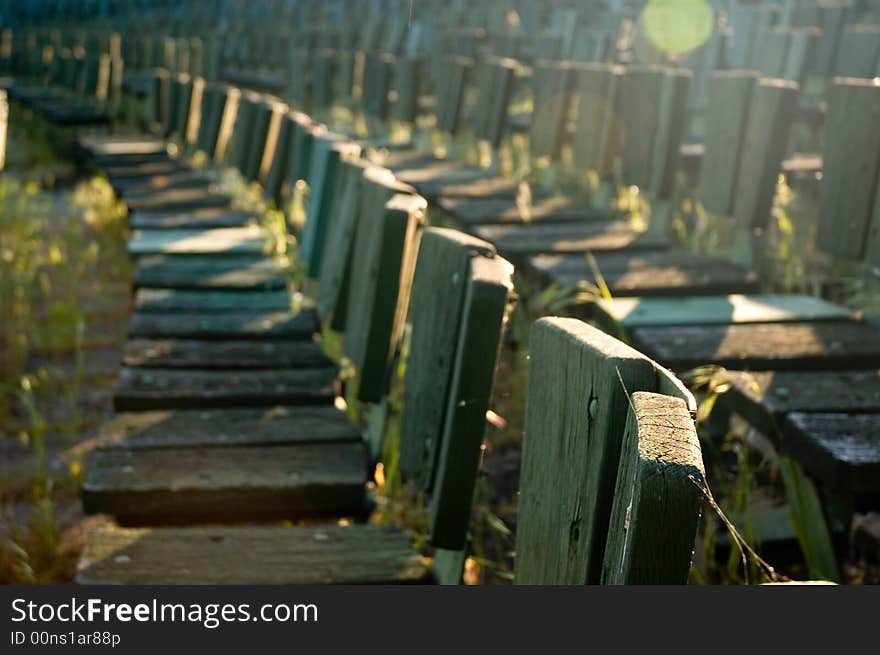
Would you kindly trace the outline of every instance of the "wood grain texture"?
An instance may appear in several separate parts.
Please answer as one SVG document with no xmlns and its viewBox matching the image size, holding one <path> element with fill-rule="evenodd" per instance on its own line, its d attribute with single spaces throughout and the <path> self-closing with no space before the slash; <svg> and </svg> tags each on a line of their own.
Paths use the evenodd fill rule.
<svg viewBox="0 0 880 655">
<path fill-rule="evenodd" d="M 479 238 L 492 242 L 501 254 L 512 258 L 541 253 L 564 253 L 593 251 L 640 250 L 658 249 L 668 246 L 668 241 L 663 237 L 652 234 L 640 232 L 623 222 L 598 222 L 587 224 L 493 225 L 474 227 L 472 231 Z"/>
<path fill-rule="evenodd" d="M 472 503 L 479 465 L 497 358 L 503 330 L 511 305 L 513 266 L 501 257 L 480 257 L 471 258 L 462 304 L 461 322 L 457 338 L 441 438 L 435 445 L 436 472 L 431 487 L 430 528 L 432 545 L 443 549 L 462 550 L 467 545 Z"/>
<path fill-rule="evenodd" d="M 692 416 L 682 399 L 645 392 L 632 393 L 622 445 L 602 573 L 602 583 L 609 585 L 636 584 L 687 584 L 691 561 L 706 486 L 702 455 Z"/>
<path fill-rule="evenodd" d="M 256 226 L 240 228 L 210 228 L 190 230 L 178 229 L 156 230 L 135 230 L 128 243 L 128 253 L 135 256 L 161 254 L 263 254 L 268 252 L 269 245 L 265 234 L 262 229 Z"/>
<path fill-rule="evenodd" d="M 880 366 L 880 334 L 873 328 L 858 322 L 823 321 L 816 323 L 743 324 L 728 326 L 649 327 L 633 329 L 631 335 L 633 344 L 649 356 L 676 371 L 681 371 L 708 364 L 715 364 L 734 369 L 773 370 L 831 370 L 845 368 Z"/>
<path fill-rule="evenodd" d="M 255 447 L 233 446 L 222 448 L 193 447 L 187 448 L 131 449 L 117 446 L 96 450 L 87 467 L 82 489 L 83 507 L 87 514 L 110 513 L 122 524 L 163 524 L 307 518 L 305 517 L 361 515 L 364 510 L 367 467 L 364 445 L 359 443 L 330 443 Z"/>
<path fill-rule="evenodd" d="M 216 341 L 173 339 L 135 339 L 127 340 L 123 350 L 122 365 L 133 367 L 219 369 L 299 367 L 328 367 L 333 365 L 318 343 L 311 340 L 252 340 Z"/>
<path fill-rule="evenodd" d="M 165 312 L 218 313 L 250 311 L 257 313 L 290 310 L 291 299 L 285 290 L 267 291 L 200 290 L 196 291 L 142 288 L 136 291 L 134 302 L 135 311 L 144 313 Z"/>
<path fill-rule="evenodd" d="M 362 211 L 358 221 L 352 255 L 350 282 L 346 311 L 346 328 L 343 340 L 343 353 L 353 362 L 359 378 L 358 398 L 370 402 L 379 402 L 387 391 L 391 363 L 401 334 L 404 314 L 408 305 L 420 230 L 427 204 L 422 197 L 406 194 L 409 189 L 399 183 L 387 171 L 375 178 L 373 169 L 368 169 L 365 175 L 368 184 L 374 186 L 369 193 L 369 201 Z"/>
<path fill-rule="evenodd" d="M 404 532 L 394 526 L 356 525 L 344 527 L 331 525 L 282 527 L 256 526 L 245 528 L 100 528 L 91 532 L 77 571 L 77 584 L 372 584 L 421 583 L 430 581 L 430 572 Z"/>
<path fill-rule="evenodd" d="M 162 313 L 158 312 L 132 314 L 129 326 L 129 336 L 151 338 L 238 339 L 310 338 L 320 328 L 314 311 L 304 310 L 297 312 L 284 311 L 262 312 L 232 311 L 220 313 L 182 311 Z"/>
<path fill-rule="evenodd" d="M 521 584 L 596 584 L 600 579 L 621 449 L 629 408 L 629 395 L 637 391 L 660 391 L 686 397 L 691 408 L 696 406 L 681 384 L 642 354 L 597 329 L 574 319 L 542 318 L 531 328 L 530 363 L 520 484 L 516 550 L 515 581 Z"/>
<path fill-rule="evenodd" d="M 114 406 L 117 411 L 130 410 L 216 407 L 290 405 L 331 403 L 336 395 L 336 371 L 335 367 L 292 369 L 231 370 L 222 371 L 132 368 L 124 367 L 120 370 L 118 384 L 114 391 Z"/>
<path fill-rule="evenodd" d="M 880 492 L 880 437 L 876 428 L 880 422 L 876 414 L 837 414 L 815 413 L 811 411 L 790 413 L 784 422 L 782 444 L 783 450 L 799 461 L 807 472 L 825 484 L 841 492 L 855 494 L 875 494 Z"/>
<path fill-rule="evenodd" d="M 857 369 L 833 371 L 728 371 L 725 378 L 730 387 L 719 399 L 719 405 L 742 416 L 763 433 L 771 437 L 779 434 L 785 415 L 792 412 L 861 413 L 880 413 L 880 369 Z"/>
<path fill-rule="evenodd" d="M 206 255 L 171 256 L 155 255 L 140 258 L 133 273 L 133 284 L 135 288 L 153 287 L 166 289 L 263 290 L 280 290 L 286 287 L 287 279 L 279 265 L 268 258 L 248 256 Z"/>
<path fill-rule="evenodd" d="M 329 405 L 320 406 L 248 408 L 187 410 L 161 410 L 119 413 L 100 427 L 99 440 L 101 447 L 119 446 L 129 449 L 150 448 L 256 446 L 268 446 L 288 444 L 362 442 L 361 430 L 341 411 Z"/>
<path fill-rule="evenodd" d="M 458 346 L 464 297 L 472 258 L 477 256 L 494 257 L 495 252 L 491 244 L 456 231 L 439 228 L 428 228 L 423 232 L 413 288 L 413 298 L 410 311 L 411 336 L 404 388 L 404 405 L 400 451 L 400 467 L 404 475 L 414 480 L 424 489 L 431 486 L 447 413 L 456 350 Z"/>
</svg>

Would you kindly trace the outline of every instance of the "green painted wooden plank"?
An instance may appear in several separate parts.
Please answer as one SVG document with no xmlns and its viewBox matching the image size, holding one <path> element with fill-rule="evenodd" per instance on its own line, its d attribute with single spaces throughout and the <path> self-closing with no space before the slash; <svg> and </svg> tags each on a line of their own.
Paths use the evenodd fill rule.
<svg viewBox="0 0 880 655">
<path fill-rule="evenodd" d="M 645 392 L 632 393 L 622 444 L 602 572 L 602 583 L 608 585 L 635 584 L 687 584 L 695 538 L 707 487 L 700 446 L 692 416 L 682 399 Z"/>
<path fill-rule="evenodd" d="M 291 306 L 291 299 L 285 290 L 271 291 L 187 291 L 164 289 L 140 289 L 135 294 L 134 307 L 137 312 L 171 312 L 176 311 L 205 312 L 252 311 L 259 312 L 289 310 Z"/>
<path fill-rule="evenodd" d="M 228 164 L 244 173 L 247 163 L 247 159 L 251 145 L 258 136 L 255 131 L 257 126 L 257 109 L 263 99 L 262 95 L 253 91 L 244 91 L 240 97 L 230 147 Z"/>
<path fill-rule="evenodd" d="M 534 106 L 532 112 L 529 139 L 529 145 L 532 156 L 556 158 L 563 142 L 572 104 L 571 90 L 573 77 L 572 63 L 565 61 L 540 61 L 535 64 L 532 77 L 534 86 Z"/>
<path fill-rule="evenodd" d="M 659 125 L 658 109 L 660 105 L 664 81 L 664 71 L 661 66 L 629 66 L 620 81 L 620 91 L 617 97 L 616 111 L 621 127 L 621 179 L 624 184 L 646 188 L 650 186 L 652 158 Z"/>
<path fill-rule="evenodd" d="M 613 65 L 584 63 L 575 66 L 574 71 L 573 93 L 577 107 L 573 140 L 573 151 L 575 164 L 578 168 L 598 171 L 600 175 L 605 176 L 611 172 L 618 150 L 620 138 L 620 119 L 616 112 L 616 97 L 624 69 Z"/>
<path fill-rule="evenodd" d="M 89 532 L 86 546 L 77 571 L 77 584 L 393 584 L 430 582 L 430 571 L 404 531 L 394 526 L 356 524 L 343 527 L 325 524 L 316 526 L 272 526 L 169 528 L 136 528 L 102 527 Z"/>
<path fill-rule="evenodd" d="M 393 68 L 396 57 L 392 54 L 387 52 L 380 52 L 376 53 L 367 53 L 365 57 L 363 79 L 362 103 L 365 114 L 383 121 L 387 120 L 389 112 L 389 95 Z"/>
<path fill-rule="evenodd" d="M 438 129 L 454 136 L 458 131 L 461 123 L 461 118 L 465 97 L 465 91 L 468 80 L 473 73 L 475 63 L 473 59 L 469 57 L 454 56 L 444 61 L 440 87 L 437 92 L 438 103 L 436 111 Z"/>
<path fill-rule="evenodd" d="M 657 130 L 654 138 L 648 190 L 655 199 L 669 199 L 675 191 L 676 176 L 682 141 L 687 122 L 687 108 L 693 73 L 686 69 L 665 69 L 657 111 Z"/>
<path fill-rule="evenodd" d="M 821 250 L 837 257 L 848 259 L 859 259 L 863 257 L 869 240 L 873 249 L 875 240 L 869 239 L 869 228 L 872 221 L 880 171 L 880 81 L 842 78 L 836 78 L 828 92 L 828 104 L 822 185 L 820 191 L 820 218 L 816 242 Z"/>
<path fill-rule="evenodd" d="M 499 257 L 473 257 L 466 280 L 459 332 L 451 371 L 450 392 L 440 441 L 435 444 L 437 463 L 431 493 L 430 528 L 432 543 L 437 547 L 447 549 L 462 549 L 466 548 L 472 502 L 478 471 L 497 358 L 503 330 L 511 304 L 513 266 Z"/>
<path fill-rule="evenodd" d="M 376 403 L 386 395 L 390 378 L 391 366 L 402 332 L 411 288 L 420 229 L 427 204 L 422 197 L 398 193 L 375 211 L 362 211 L 357 224 L 352 254 L 350 281 L 346 312 L 346 329 L 343 341 L 343 353 L 353 362 L 358 375 L 358 399 Z M 406 188 L 392 181 L 389 190 L 406 192 Z"/>
<path fill-rule="evenodd" d="M 287 105 L 266 96 L 254 108 L 254 117 L 250 140 L 243 161 L 242 173 L 245 179 L 249 181 L 264 179 L 275 145 L 280 117 L 287 109 Z"/>
<path fill-rule="evenodd" d="M 630 395 L 637 391 L 656 391 L 688 398 L 688 406 L 694 406 L 692 398 L 671 375 L 640 353 L 595 328 L 574 319 L 544 318 L 533 325 L 530 340 L 530 363 L 520 484 L 516 550 L 515 581 L 520 584 L 594 584 L 600 581 L 623 439 L 629 412 Z"/>
<path fill-rule="evenodd" d="M 398 57 L 393 64 L 393 91 L 394 101 L 391 108 L 391 117 L 397 121 L 411 124 L 415 122 L 419 112 L 419 100 L 421 88 L 421 83 L 425 62 L 423 57 Z"/>
<path fill-rule="evenodd" d="M 114 391 L 114 408 L 118 411 L 135 411 L 161 409 L 227 408 L 236 407 L 262 407 L 280 405 L 308 405 L 331 404 L 336 395 L 337 373 L 336 367 L 287 369 L 229 370 L 223 371 L 122 367 L 120 371 L 118 383 Z"/>
<path fill-rule="evenodd" d="M 125 202 L 130 211 L 188 211 L 196 209 L 230 207 L 232 200 L 228 194 L 213 187 L 184 188 L 174 188 L 161 190 L 136 196 L 126 197 Z"/>
<path fill-rule="evenodd" d="M 316 341 L 305 339 L 206 340 L 202 339 L 145 339 L 131 338 L 126 341 L 122 356 L 122 365 L 133 367 L 217 369 L 299 367 L 326 367 L 334 365 Z"/>
<path fill-rule="evenodd" d="M 298 312 L 284 311 L 270 311 L 260 312 L 239 310 L 220 313 L 187 311 L 143 313 L 133 313 L 130 322 L 130 335 L 136 337 L 160 338 L 235 339 L 310 338 L 319 327 L 314 311 L 304 310 Z"/>
<path fill-rule="evenodd" d="M 792 123 L 797 101 L 799 86 L 794 82 L 762 78 L 757 84 L 753 92 L 747 127 L 738 168 L 734 209 L 734 219 L 741 230 L 751 232 L 752 227 L 763 227 L 769 221 L 777 180 L 788 139 L 788 129 Z"/>
<path fill-rule="evenodd" d="M 242 228 L 220 228 L 195 230 L 138 230 L 133 232 L 128 244 L 128 252 L 135 256 L 154 254 L 245 254 L 264 254 L 268 247 L 266 236 L 261 228 L 253 226 Z"/>
<path fill-rule="evenodd" d="M 331 107 L 334 101 L 334 77 L 337 58 L 337 52 L 332 49 L 323 49 L 315 54 L 312 96 L 313 107 L 319 111 Z"/>
<path fill-rule="evenodd" d="M 733 212 L 739 160 L 744 143 L 753 91 L 760 75 L 755 71 L 733 70 L 716 72 L 712 75 L 706 120 L 705 153 L 702 162 L 699 193 L 702 204 L 710 212 L 729 217 Z"/>
<path fill-rule="evenodd" d="M 134 288 L 149 287 L 172 289 L 235 289 L 239 290 L 280 289 L 286 288 L 287 278 L 276 261 L 262 257 L 227 255 L 188 255 L 184 256 L 162 255 L 147 256 L 140 258 L 133 274 L 133 284 Z"/>
<path fill-rule="evenodd" d="M 479 86 L 479 95 L 474 117 L 474 133 L 477 138 L 487 141 L 493 148 L 498 146 L 505 131 L 508 108 L 513 88 L 514 81 L 519 69 L 519 65 L 514 59 L 502 59 L 490 58 L 481 63 Z"/>
<path fill-rule="evenodd" d="M 333 218 L 330 211 L 332 200 L 338 192 L 338 164 L 342 158 L 354 158 L 360 155 L 360 146 L 346 140 L 344 136 L 330 132 L 320 132 L 314 136 L 314 145 L 310 162 L 308 179 L 309 189 L 306 222 L 299 239 L 299 254 L 308 265 L 307 272 L 313 278 L 318 275 L 329 225 Z"/>
<path fill-rule="evenodd" d="M 444 427 L 463 307 L 462 300 L 464 296 L 472 258 L 477 257 L 495 257 L 495 251 L 491 244 L 458 232 L 441 228 L 427 228 L 422 236 L 414 283 L 410 320 L 412 328 L 407 364 L 399 466 L 403 474 L 427 489 L 431 486 Z"/>
<path fill-rule="evenodd" d="M 476 236 L 494 243 L 500 253 L 510 257 L 522 256 L 540 253 L 593 252 L 613 251 L 626 249 L 634 251 L 665 248 L 670 244 L 665 237 L 634 230 L 627 222 L 617 221 L 615 222 L 594 222 L 582 224 L 557 223 L 553 224 L 509 225 L 487 225 L 474 227 L 473 232 Z"/>
<path fill-rule="evenodd" d="M 337 59 L 335 67 L 334 88 L 334 96 L 342 101 L 351 99 L 353 93 L 355 61 L 355 54 L 350 50 L 337 50 Z M 340 44 L 344 47 L 348 44 Z"/>
<path fill-rule="evenodd" d="M 634 328 L 631 332 L 633 344 L 648 355 L 674 370 L 681 371 L 709 364 L 715 364 L 732 369 L 771 370 L 829 370 L 880 365 L 880 336 L 873 327 L 857 321 L 820 321 L 822 322 L 757 323 L 722 326 L 687 326 Z"/>
<path fill-rule="evenodd" d="M 852 24 L 844 28 L 838 47 L 834 68 L 834 75 L 842 77 L 865 78 L 871 78 L 880 73 L 880 25 L 872 24 Z"/>
<path fill-rule="evenodd" d="M 325 444 L 280 445 L 269 448 L 259 447 L 128 449 L 118 446 L 97 450 L 88 465 L 82 489 L 83 507 L 87 514 L 110 513 L 122 524 L 145 524 L 150 525 L 292 519 L 326 516 L 361 516 L 365 507 L 366 460 L 363 444 Z"/>
<path fill-rule="evenodd" d="M 269 446 L 290 444 L 359 442 L 363 439 L 359 428 L 340 410 L 331 406 L 319 406 L 287 407 L 278 406 L 262 408 L 183 410 L 163 410 L 119 413 L 101 427 L 99 441 L 101 447 L 121 446 L 128 449 L 155 448 L 252 446 Z"/>
<path fill-rule="evenodd" d="M 827 320 L 846 320 L 852 318 L 852 312 L 846 308 L 815 297 L 803 295 L 760 294 L 748 295 L 732 294 L 715 296 L 699 296 L 672 299 L 656 298 L 619 298 L 598 300 L 595 307 L 596 321 L 614 331 L 646 326 L 699 325 L 723 325 L 743 323 L 770 323 Z"/>
<path fill-rule="evenodd" d="M 132 212 L 129 216 L 129 226 L 135 230 L 164 229 L 182 229 L 187 230 L 205 228 L 238 228 L 258 225 L 258 219 L 255 213 L 246 211 L 230 210 L 223 208 L 205 208 L 184 212 Z"/>
<path fill-rule="evenodd" d="M 340 180 L 339 191 L 334 197 L 332 211 L 334 219 L 332 228 L 328 234 L 318 282 L 317 309 L 322 320 L 329 316 L 333 329 L 341 330 L 344 326 L 350 276 L 351 262 L 356 230 L 361 211 L 369 211 L 364 189 L 367 185 L 364 174 L 371 165 L 366 159 L 349 159 L 340 162 Z M 371 197 L 377 194 L 379 190 L 371 187 Z"/>
</svg>

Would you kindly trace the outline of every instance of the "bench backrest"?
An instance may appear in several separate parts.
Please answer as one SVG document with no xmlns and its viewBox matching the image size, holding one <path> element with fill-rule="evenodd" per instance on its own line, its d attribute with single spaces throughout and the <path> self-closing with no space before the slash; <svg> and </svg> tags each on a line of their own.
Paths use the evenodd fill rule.
<svg viewBox="0 0 880 655">
<path fill-rule="evenodd" d="M 502 332 L 512 300 L 512 266 L 496 254 L 492 245 L 455 231 L 439 228 L 427 228 L 422 236 L 414 282 L 410 315 L 411 334 L 404 386 L 404 404 L 400 441 L 400 472 L 431 495 L 430 516 L 431 541 L 438 549 L 461 550 L 467 545 L 469 519 L 497 356 Z"/>
<path fill-rule="evenodd" d="M 817 239 L 819 249 L 839 259 L 864 260 L 873 265 L 880 263 L 880 167 L 880 81 L 873 79 L 835 78 L 829 90 L 823 159 L 823 174 L 820 191 L 820 218 Z"/>
<path fill-rule="evenodd" d="M 543 318 L 533 326 L 530 342 L 530 361 L 518 512 L 515 577 L 517 584 L 597 584 L 605 578 L 610 582 L 624 582 L 628 571 L 664 571 L 658 582 L 685 582 L 700 509 L 702 473 L 698 442 L 689 413 L 696 408 L 692 395 L 670 373 L 630 347 L 599 330 L 575 319 Z M 621 510 L 626 529 L 627 499 L 638 493 L 642 503 L 639 530 L 666 519 L 676 526 L 674 536 L 662 530 L 653 534 L 654 550 L 640 542 L 636 553 L 621 548 L 619 540 L 632 538 L 620 532 Z M 668 468 L 674 475 L 669 475 L 669 497 L 690 499 L 665 506 L 630 485 L 628 480 L 651 485 L 650 472 Z M 632 397 L 637 391 L 674 397 L 659 403 Z M 655 550 L 658 562 L 650 565 L 632 557 L 650 557 Z M 669 413 L 668 429 L 654 430 L 651 422 L 663 423 Z M 687 468 L 683 478 L 679 466 Z"/>
</svg>

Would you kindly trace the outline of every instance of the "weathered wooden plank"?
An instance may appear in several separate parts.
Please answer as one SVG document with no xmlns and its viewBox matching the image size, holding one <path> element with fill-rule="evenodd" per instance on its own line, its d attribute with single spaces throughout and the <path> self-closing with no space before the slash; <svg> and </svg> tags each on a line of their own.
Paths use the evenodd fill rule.
<svg viewBox="0 0 880 655">
<path fill-rule="evenodd" d="M 394 63 L 392 86 L 393 90 L 393 102 L 391 108 L 391 117 L 397 121 L 411 124 L 415 122 L 419 112 L 419 100 L 421 88 L 421 81 L 425 65 L 425 58 L 418 56 L 398 57 Z"/>
<path fill-rule="evenodd" d="M 501 342 L 503 327 L 507 320 L 513 286 L 513 266 L 500 257 L 473 257 L 465 283 L 461 317 L 451 374 L 448 401 L 440 440 L 432 444 L 436 459 L 436 469 L 431 487 L 430 527 L 431 540 L 435 547 L 446 549 L 464 549 L 467 545 L 472 503 L 478 471 L 498 352 Z"/>
<path fill-rule="evenodd" d="M 328 406 L 245 408 L 238 409 L 164 410 L 119 413 L 101 427 L 99 440 L 101 447 L 118 446 L 131 450 L 143 448 L 266 446 L 319 443 L 361 442 L 362 436 L 358 427 L 341 410 Z"/>
<path fill-rule="evenodd" d="M 247 181 L 264 180 L 268 172 L 277 142 L 278 132 L 281 117 L 288 109 L 287 105 L 270 97 L 265 97 L 256 106 L 251 140 L 244 158 L 243 175 Z"/>
<path fill-rule="evenodd" d="M 415 480 L 424 488 L 429 488 L 433 478 L 447 410 L 463 306 L 461 299 L 464 295 L 472 258 L 477 256 L 494 257 L 495 251 L 491 244 L 455 231 L 438 228 L 428 228 L 423 232 L 415 278 L 410 320 L 412 331 L 406 373 L 404 405 L 400 451 L 400 470 L 408 477 Z"/>
<path fill-rule="evenodd" d="M 875 494 L 880 492 L 880 438 L 877 431 L 880 419 L 876 414 L 844 414 L 804 413 L 797 412 L 787 415 L 783 430 L 783 449 L 802 464 L 806 471 L 834 489 L 849 494 Z"/>
<path fill-rule="evenodd" d="M 631 394 L 637 391 L 658 391 L 686 398 L 690 408 L 694 406 L 693 399 L 671 375 L 638 352 L 597 329 L 574 319 L 542 318 L 532 327 L 530 341 L 530 363 L 520 484 L 516 548 L 515 579 L 518 584 L 579 584 L 600 582 L 622 444 Z"/>
<path fill-rule="evenodd" d="M 738 168 L 747 126 L 753 91 L 759 77 L 756 71 L 733 70 L 729 71 L 716 71 L 711 77 L 708 109 L 706 115 L 705 153 L 702 161 L 699 193 L 702 204 L 710 212 L 725 216 L 733 215 Z"/>
<path fill-rule="evenodd" d="M 240 96 L 229 146 L 228 159 L 227 163 L 242 172 L 246 169 L 247 159 L 251 145 L 259 137 L 256 133 L 258 108 L 265 96 L 254 91 L 244 90 Z"/>
<path fill-rule="evenodd" d="M 678 169 L 682 139 L 686 129 L 688 115 L 687 110 L 692 74 L 690 70 L 669 68 L 664 71 L 659 100 L 657 108 L 657 129 L 653 142 L 647 190 L 655 199 L 669 199 L 674 191 Z"/>
<path fill-rule="evenodd" d="M 627 254 L 599 254 L 595 259 L 598 271 L 613 297 L 642 296 L 640 297 L 711 295 L 737 293 L 756 293 L 758 289 L 757 277 L 753 272 L 720 258 L 677 250 Z M 567 287 L 584 280 L 598 284 L 594 269 L 582 254 L 538 255 L 529 259 L 529 265 L 544 281 Z"/>
<path fill-rule="evenodd" d="M 374 211 L 372 204 L 386 195 L 380 191 L 386 187 L 367 184 L 364 173 L 371 165 L 364 159 L 341 160 L 339 174 L 340 178 L 338 193 L 334 196 L 332 210 L 334 228 L 328 231 L 318 283 L 317 308 L 320 318 L 331 317 L 333 329 L 341 330 L 344 326 L 352 253 L 358 221 L 362 211 Z"/>
<path fill-rule="evenodd" d="M 857 369 L 853 370 L 811 371 L 728 371 L 725 375 L 725 381 L 729 386 L 718 402 L 725 407 L 742 416 L 762 432 L 772 437 L 778 434 L 786 414 L 793 412 L 862 413 L 880 413 L 880 372 L 876 369 Z"/>
<path fill-rule="evenodd" d="M 769 219 L 781 164 L 788 139 L 788 131 L 796 106 L 799 88 L 797 83 L 772 79 L 761 79 L 754 88 L 747 126 L 738 167 L 733 215 L 737 224 L 742 231 L 750 231 L 754 227 L 764 227 Z"/>
<path fill-rule="evenodd" d="M 515 199 L 481 198 L 475 199 L 443 197 L 438 200 L 437 205 L 450 214 L 462 225 L 547 222 L 588 221 L 608 220 L 611 216 L 611 211 L 591 207 L 576 199 L 564 196 L 555 196 L 542 199 L 529 204 L 517 203 Z"/>
<path fill-rule="evenodd" d="M 122 179 L 117 178 L 112 180 L 111 184 L 118 195 L 127 200 L 136 200 L 151 194 L 172 190 L 199 188 L 203 190 L 209 189 L 219 181 L 217 174 L 213 171 L 181 169 L 168 174 L 151 175 L 144 177 L 129 177 Z"/>
<path fill-rule="evenodd" d="M 163 190 L 137 197 L 128 198 L 124 199 L 130 211 L 165 211 L 178 210 L 182 211 L 202 208 L 223 207 L 229 207 L 231 203 L 231 197 L 227 194 L 213 188 L 214 187 L 204 188 L 177 188 Z"/>
<path fill-rule="evenodd" d="M 122 364 L 128 366 L 164 368 L 187 368 L 210 369 L 300 367 L 331 367 L 333 363 L 322 350 L 319 344 L 310 340 L 251 340 L 215 341 L 176 339 L 146 339 L 134 338 L 127 341 L 123 349 Z"/>
<path fill-rule="evenodd" d="M 442 74 L 437 92 L 438 103 L 436 108 L 437 124 L 438 129 L 451 135 L 455 135 L 460 128 L 462 111 L 464 102 L 466 84 L 473 71 L 475 63 L 471 57 L 453 56 L 444 61 L 442 65 Z"/>
<path fill-rule="evenodd" d="M 840 258 L 857 259 L 864 257 L 878 186 L 877 181 L 880 176 L 880 80 L 845 79 L 836 78 L 828 92 L 828 108 L 820 202 L 820 218 L 817 236 L 817 244 L 821 250 Z"/>
<path fill-rule="evenodd" d="M 133 274 L 133 284 L 136 288 L 145 287 L 184 289 L 223 289 L 258 290 L 285 289 L 288 279 L 277 262 L 263 257 L 214 255 L 190 255 L 182 256 L 154 255 L 140 258 Z"/>
<path fill-rule="evenodd" d="M 595 314 L 596 322 L 613 333 L 625 333 L 634 328 L 650 326 L 701 325 L 726 325 L 748 323 L 776 323 L 833 320 L 838 321 L 852 318 L 852 312 L 848 309 L 821 299 L 806 295 L 757 294 L 751 295 L 731 294 L 670 299 L 658 298 L 627 298 L 601 299 L 596 302 Z"/>
<path fill-rule="evenodd" d="M 365 114 L 383 121 L 387 120 L 390 106 L 389 99 L 390 85 L 395 58 L 393 54 L 386 52 L 380 52 L 372 53 L 368 52 L 365 56 L 363 79 L 362 106 Z"/>
<path fill-rule="evenodd" d="M 658 133 L 660 116 L 658 112 L 664 81 L 664 69 L 658 66 L 639 66 L 629 66 L 620 80 L 616 108 L 621 128 L 621 178 L 623 183 L 635 185 L 641 188 L 649 188 L 651 179 L 651 166 L 656 138 Z"/>
<path fill-rule="evenodd" d="M 217 313 L 187 311 L 136 313 L 132 315 L 129 330 L 131 337 L 164 338 L 228 339 L 241 339 L 310 338 L 320 327 L 315 312 L 311 310 L 295 311 L 266 311 L 262 312 L 236 311 Z"/>
<path fill-rule="evenodd" d="M 346 329 L 343 340 L 343 352 L 353 363 L 358 375 L 358 399 L 378 403 L 387 392 L 391 367 L 402 332 L 411 288 L 421 227 L 427 202 L 421 197 L 399 193 L 382 205 L 375 202 L 391 191 L 407 191 L 393 180 L 372 179 L 374 168 L 365 172 L 375 204 L 365 206 L 358 220 L 352 254 L 350 280 L 346 311 Z"/>
<path fill-rule="evenodd" d="M 233 291 L 229 290 L 209 291 L 192 291 L 161 289 L 140 289 L 135 294 L 134 309 L 139 312 L 171 312 L 176 311 L 200 313 L 239 311 L 252 311 L 257 313 L 291 310 L 291 297 L 284 291 Z"/>
<path fill-rule="evenodd" d="M 577 108 L 573 138 L 573 151 L 575 163 L 579 168 L 598 171 L 603 177 L 611 172 L 619 148 L 620 136 L 620 120 L 615 110 L 617 103 L 616 98 L 624 69 L 620 67 L 602 64 L 585 63 L 575 66 L 573 92 Z"/>
<path fill-rule="evenodd" d="M 199 408 L 247 406 L 262 407 L 282 404 L 297 405 L 331 403 L 336 394 L 336 371 L 335 367 L 319 368 L 243 370 L 225 371 L 133 368 L 123 367 L 120 371 L 118 384 L 114 392 L 114 406 L 117 411 L 156 409 Z"/>
<path fill-rule="evenodd" d="M 393 526 L 356 524 L 344 527 L 332 525 L 283 527 L 253 526 L 246 528 L 100 528 L 90 532 L 86 548 L 78 566 L 77 584 L 382 584 L 428 582 L 430 572 L 404 532 Z"/>
<path fill-rule="evenodd" d="M 128 251 L 130 255 L 173 254 L 265 254 L 269 248 L 265 232 L 257 225 L 243 228 L 222 228 L 186 230 L 182 229 L 152 230 L 135 230 L 128 243 Z"/>
<path fill-rule="evenodd" d="M 135 230 L 154 229 L 189 229 L 212 228 L 245 227 L 257 225 L 259 221 L 254 213 L 245 211 L 212 208 L 194 210 L 187 212 L 147 212 L 137 211 L 129 214 L 129 223 L 131 228 Z"/>
<path fill-rule="evenodd" d="M 545 61 L 535 63 L 532 77 L 534 85 L 534 99 L 529 136 L 530 154 L 535 157 L 557 157 L 565 135 L 572 103 L 571 90 L 573 78 L 572 63 L 565 61 Z"/>
<path fill-rule="evenodd" d="M 855 23 L 844 28 L 838 47 L 834 68 L 834 75 L 843 77 L 862 78 L 871 78 L 877 75 L 880 69 L 880 25 L 872 24 L 861 24 Z"/>
<path fill-rule="evenodd" d="M 148 135 L 129 134 L 119 135 L 98 135 L 86 134 L 79 137 L 78 142 L 81 147 L 87 150 L 95 157 L 128 155 L 135 156 L 154 154 L 167 154 L 168 150 L 167 144 L 164 140 Z"/>
<path fill-rule="evenodd" d="M 625 222 L 600 222 L 583 224 L 497 225 L 475 226 L 472 231 L 479 237 L 495 244 L 499 252 L 512 257 L 541 253 L 560 253 L 573 252 L 658 249 L 668 246 L 668 242 L 664 237 L 635 230 Z"/>
<path fill-rule="evenodd" d="M 825 321 L 814 323 L 743 324 L 728 326 L 649 327 L 632 329 L 631 335 L 634 345 L 648 355 L 674 370 L 684 370 L 708 364 L 717 364 L 731 369 L 778 370 L 828 370 L 859 367 L 880 366 L 880 335 L 874 328 L 856 321 Z"/>
<path fill-rule="evenodd" d="M 82 489 L 83 507 L 87 514 L 104 513 L 113 515 L 119 523 L 160 525 L 187 522 L 227 522 L 247 520 L 296 519 L 320 516 L 362 515 L 364 511 L 367 464 L 364 446 L 359 443 L 282 445 L 270 447 L 182 448 L 132 449 L 117 446 L 96 450 L 88 465 Z"/>
<path fill-rule="evenodd" d="M 633 393 L 623 438 L 602 572 L 602 584 L 686 584 L 689 576 L 694 541 L 705 496 L 706 482 L 700 446 L 692 418 L 684 401 L 678 398 L 643 392 Z"/>
<path fill-rule="evenodd" d="M 143 161 L 128 162 L 120 164 L 103 165 L 99 161 L 112 186 L 130 178 L 141 179 L 148 176 L 159 175 L 171 175 L 192 170 L 187 164 L 176 159 L 169 159 L 165 154 L 161 158 L 151 157 Z"/>
<path fill-rule="evenodd" d="M 342 135 L 326 132 L 315 135 L 308 178 L 309 194 L 306 222 L 299 239 L 299 254 L 307 264 L 307 272 L 311 277 L 316 278 L 320 270 L 327 235 L 331 229 L 330 225 L 334 217 L 330 211 L 332 200 L 339 192 L 339 164 L 341 160 L 357 158 L 360 153 L 360 145 L 346 141 Z"/>
</svg>

